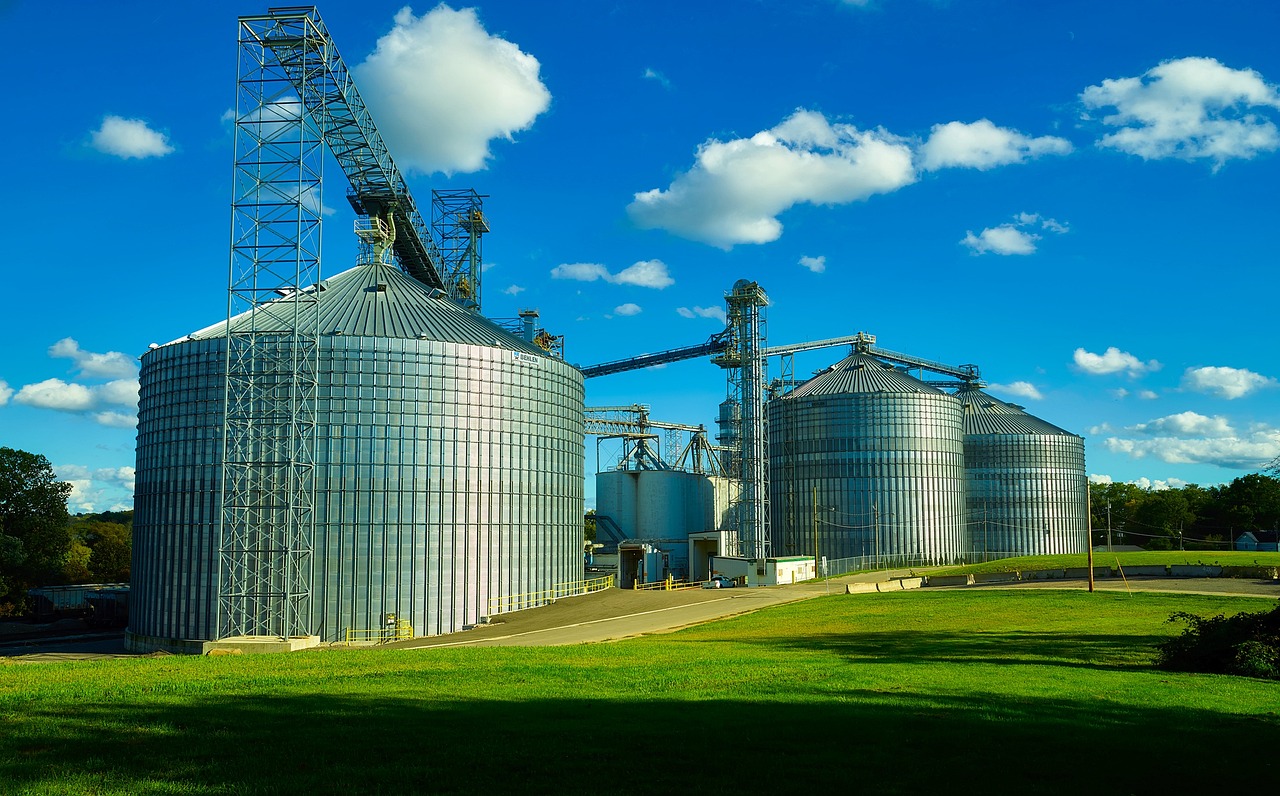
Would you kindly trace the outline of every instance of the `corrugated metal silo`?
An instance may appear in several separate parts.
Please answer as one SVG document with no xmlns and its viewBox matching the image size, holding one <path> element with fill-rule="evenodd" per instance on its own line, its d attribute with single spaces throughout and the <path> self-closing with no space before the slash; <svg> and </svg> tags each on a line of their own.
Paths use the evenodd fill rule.
<svg viewBox="0 0 1280 796">
<path fill-rule="evenodd" d="M 971 534 L 975 551 L 1025 555 L 1085 552 L 1087 543 L 1087 479 L 1082 438 L 1029 414 L 1022 407 L 998 400 L 976 387 L 965 387 L 956 394 L 963 408 L 964 447 Z"/>
<path fill-rule="evenodd" d="M 952 563 L 967 549 L 960 405 L 956 399 L 859 350 L 773 402 L 768 407 L 772 519 L 775 552 L 781 555 L 806 555 L 814 553 L 814 490 L 817 501 L 818 552 L 830 560 L 860 556 L 904 557 L 936 563 Z"/>
<path fill-rule="evenodd" d="M 412 622 L 416 635 L 456 632 L 486 614 L 490 598 L 546 588 L 582 577 L 583 387 L 581 372 L 483 318 L 431 295 L 425 286 L 389 266 L 362 265 L 322 282 L 315 528 L 308 627 L 325 641 L 339 638 L 345 628 L 377 628 L 389 612 Z M 180 641 L 216 638 L 222 433 L 226 339 L 224 322 L 152 350 L 142 357 L 130 643 L 135 648 L 191 648 Z M 267 306 L 266 312 L 288 312 L 289 297 Z"/>
<path fill-rule="evenodd" d="M 676 470 L 614 470 L 596 474 L 597 512 L 612 518 L 629 538 L 640 540 L 674 539 L 683 538 L 692 533 L 715 529 L 715 490 L 712 478 L 706 475 Z"/>
</svg>

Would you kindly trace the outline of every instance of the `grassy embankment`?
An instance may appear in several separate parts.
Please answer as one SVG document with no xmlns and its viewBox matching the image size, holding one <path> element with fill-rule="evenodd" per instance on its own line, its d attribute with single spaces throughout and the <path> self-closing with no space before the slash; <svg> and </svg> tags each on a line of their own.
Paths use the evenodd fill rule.
<svg viewBox="0 0 1280 796">
<path fill-rule="evenodd" d="M 606 644 L 556 648 L 459 648 L 413 651 L 339 650 L 259 657 L 181 658 L 0 666 L 0 791 L 7 793 L 687 792 L 958 792 L 1084 792 L 1095 793 L 1268 792 L 1280 775 L 1280 683 L 1229 677 L 1165 673 L 1150 667 L 1155 643 L 1180 629 L 1164 621 L 1176 609 L 1204 614 L 1269 609 L 1274 600 L 1159 594 L 970 591 L 825 597 L 656 637 Z"/>
<path fill-rule="evenodd" d="M 1161 565 L 1214 565 L 1248 567 L 1257 566 L 1280 567 L 1280 553 L 1269 552 L 1215 551 L 1128 551 L 1124 552 L 1094 552 L 1094 567 L 1127 567 Z M 1065 555 L 1025 556 L 993 560 L 988 562 L 929 570 L 933 574 L 951 574 L 1022 571 L 1053 569 L 1082 568 L 1087 566 L 1087 553 Z"/>
</svg>

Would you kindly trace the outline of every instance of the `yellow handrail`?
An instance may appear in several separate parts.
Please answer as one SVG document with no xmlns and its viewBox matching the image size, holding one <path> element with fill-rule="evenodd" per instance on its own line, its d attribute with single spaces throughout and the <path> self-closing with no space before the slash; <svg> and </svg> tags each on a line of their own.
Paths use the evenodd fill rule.
<svg viewBox="0 0 1280 796">
<path fill-rule="evenodd" d="M 609 575 L 598 578 L 560 583 L 551 588 L 506 596 L 490 598 L 489 603 L 489 615 L 521 610 L 546 604 L 558 599 L 583 595 L 612 588 L 614 584 L 614 575 Z"/>
<path fill-rule="evenodd" d="M 394 624 L 372 629 L 345 629 L 345 645 L 360 642 L 385 643 L 393 641 L 408 640 L 413 639 L 415 636 L 412 624 L 409 620 L 397 619 Z"/>
</svg>

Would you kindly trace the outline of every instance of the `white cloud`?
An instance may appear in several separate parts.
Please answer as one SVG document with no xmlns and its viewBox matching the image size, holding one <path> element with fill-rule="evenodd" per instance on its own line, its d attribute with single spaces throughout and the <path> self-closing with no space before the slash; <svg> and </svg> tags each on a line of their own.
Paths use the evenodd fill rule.
<svg viewBox="0 0 1280 796">
<path fill-rule="evenodd" d="M 660 72 L 651 68 L 646 68 L 641 76 L 646 79 L 655 81 L 667 89 L 671 88 L 670 80 Z"/>
<path fill-rule="evenodd" d="M 1220 437 L 1233 435 L 1234 431 L 1227 419 L 1221 416 L 1210 417 L 1191 411 L 1186 411 L 1181 413 L 1160 418 L 1125 428 L 1127 432 L 1146 435 L 1187 437 L 1192 436 L 1213 436 Z"/>
<path fill-rule="evenodd" d="M 0 406 L 4 406 L 14 394 L 14 390 L 3 380 L 0 380 Z"/>
<path fill-rule="evenodd" d="M 1123 388 L 1117 388 L 1110 391 L 1113 396 L 1114 397 L 1119 400 L 1122 400 L 1127 397 L 1130 393 L 1127 389 Z"/>
<path fill-rule="evenodd" d="M 48 349 L 49 356 L 57 358 L 71 358 L 82 375 L 108 378 L 135 377 L 138 369 L 131 358 L 120 352 L 93 353 L 81 350 L 76 340 L 68 337 L 60 340 Z"/>
<path fill-rule="evenodd" d="M 131 415 L 112 411 L 95 412 L 90 416 L 94 421 L 100 425 L 115 428 L 133 428 L 137 426 L 138 419 L 136 414 Z"/>
<path fill-rule="evenodd" d="M 716 306 L 708 307 L 695 306 L 691 308 L 683 307 L 678 307 L 676 312 L 686 318 L 707 318 L 714 319 L 722 323 L 727 323 L 726 311 L 721 307 Z"/>
<path fill-rule="evenodd" d="M 1172 464 L 1210 464 L 1233 469 L 1257 469 L 1280 454 L 1280 429 L 1257 423 L 1246 430 L 1238 430 L 1223 416 L 1208 417 L 1194 412 L 1184 412 L 1125 428 L 1126 437 L 1109 437 L 1103 444 L 1109 451 L 1126 454 L 1137 459 L 1150 457 Z"/>
<path fill-rule="evenodd" d="M 540 62 L 509 41 L 487 33 L 473 8 L 454 10 L 443 3 L 419 18 L 407 6 L 396 13 L 393 30 L 380 38 L 373 53 L 353 70 L 363 97 L 378 122 L 379 128 L 397 162 L 409 172 L 471 172 L 484 169 L 491 154 L 488 144 L 495 139 L 511 139 L 514 133 L 527 129 L 550 105 L 551 93 L 540 80 Z"/>
<path fill-rule="evenodd" d="M 1225 367 L 1201 367 L 1186 369 L 1182 382 L 1184 388 L 1230 400 L 1243 397 L 1259 390 L 1278 385 L 1276 380 L 1248 370 Z"/>
<path fill-rule="evenodd" d="M 1074 149 L 1067 140 L 1051 136 L 1032 138 L 1012 129 L 998 127 L 986 118 L 972 123 L 955 121 L 934 126 L 928 139 L 919 149 L 920 167 L 926 171 L 952 167 L 964 167 L 985 170 L 1004 165 L 1018 163 L 1047 154 L 1068 154 Z"/>
<path fill-rule="evenodd" d="M 783 229 L 776 216 L 797 204 L 840 205 L 900 189 L 916 180 L 910 146 L 903 140 L 883 130 L 863 131 L 849 124 L 832 124 L 820 113 L 800 109 L 777 126 L 749 137 L 722 141 L 710 138 L 698 147 L 693 167 L 677 176 L 668 188 L 638 192 L 627 209 L 633 221 L 642 228 L 661 228 L 679 236 L 727 249 L 739 243 L 765 243 L 778 239 Z"/>
<path fill-rule="evenodd" d="M 970 248 L 974 254 L 994 253 L 1000 255 L 1029 255 L 1036 251 L 1036 243 L 1042 236 L 1028 230 L 1035 229 L 1061 234 L 1068 231 L 1067 225 L 1050 218 L 1043 217 L 1038 214 L 1022 212 L 1015 215 L 1013 223 L 1006 223 L 996 227 L 983 229 L 977 236 L 970 230 L 959 243 Z"/>
<path fill-rule="evenodd" d="M 52 467 L 59 480 L 71 484 L 72 490 L 68 500 L 69 508 L 74 512 L 92 512 L 100 502 L 108 498 L 117 499 L 112 505 L 112 510 L 122 507 L 128 509 L 132 508 L 131 504 L 118 501 L 122 493 L 132 494 L 135 488 L 135 471 L 133 467 L 106 468 L 91 469 L 81 465 L 65 464 Z"/>
<path fill-rule="evenodd" d="M 1233 158 L 1245 159 L 1280 148 L 1280 133 L 1268 117 L 1254 113 L 1253 109 L 1280 108 L 1280 93 L 1255 70 L 1229 68 L 1213 58 L 1190 57 L 1165 61 L 1138 77 L 1111 79 L 1085 89 L 1080 98 L 1089 109 L 1115 108 L 1115 113 L 1101 117 L 1102 123 L 1118 129 L 1103 136 L 1097 144 L 1148 159 L 1175 158 L 1188 160 L 1210 159 L 1218 166 Z"/>
<path fill-rule="evenodd" d="M 1137 393 L 1138 398 L 1142 400 L 1155 400 L 1159 398 L 1159 394 L 1152 390 L 1142 390 Z"/>
<path fill-rule="evenodd" d="M 614 313 L 621 316 L 632 316 L 642 312 L 642 308 L 638 305 L 634 303 L 625 303 L 616 307 L 615 308 Z"/>
<path fill-rule="evenodd" d="M 961 244 L 969 247 L 977 254 L 992 253 L 1003 255 L 1027 255 L 1036 252 L 1035 242 L 1040 236 L 1025 232 L 1010 224 L 1006 224 L 997 227 L 984 229 L 976 237 L 972 231 L 968 231 Z"/>
<path fill-rule="evenodd" d="M 1140 478 L 1127 482 L 1145 490 L 1152 491 L 1164 491 L 1170 489 L 1181 488 L 1187 486 L 1188 482 L 1177 478 L 1172 478 L 1161 480 L 1152 480 L 1145 477 Z"/>
<path fill-rule="evenodd" d="M 139 392 L 139 382 L 135 379 L 121 379 L 94 386 L 91 389 L 95 399 L 99 403 L 137 408 Z"/>
<path fill-rule="evenodd" d="M 103 153 L 126 159 L 143 159 L 151 157 L 162 157 L 174 151 L 166 135 L 151 129 L 145 121 L 140 119 L 129 119 L 113 115 L 105 115 L 99 128 L 91 133 L 90 144 L 93 148 Z"/>
<path fill-rule="evenodd" d="M 593 263 L 560 264 L 550 271 L 552 278 L 591 282 L 599 280 L 614 284 L 626 284 L 657 289 L 662 289 L 674 284 L 665 264 L 659 260 L 638 261 L 614 275 L 604 265 Z"/>
<path fill-rule="evenodd" d="M 1114 482 L 1110 475 L 1102 474 L 1091 474 L 1087 477 L 1090 483 L 1099 484 L 1110 484 Z"/>
<path fill-rule="evenodd" d="M 1108 347 L 1103 354 L 1095 354 L 1078 347 L 1073 354 L 1074 365 L 1081 371 L 1091 375 L 1105 375 L 1123 372 L 1135 378 L 1149 372 L 1157 371 L 1163 366 L 1156 360 L 1151 360 L 1145 363 L 1130 353 L 1121 351 L 1115 347 Z"/>
<path fill-rule="evenodd" d="M 60 379 L 53 378 L 21 388 L 14 399 L 15 403 L 41 408 L 72 412 L 84 411 L 95 407 L 95 402 L 91 389 L 83 385 L 64 382 Z"/>
<path fill-rule="evenodd" d="M 817 257 L 805 256 L 800 257 L 798 264 L 814 273 L 823 273 L 826 269 L 826 259 L 825 254 Z"/>
<path fill-rule="evenodd" d="M 997 384 L 989 384 L 988 389 L 1010 395 L 1016 397 L 1032 400 L 1042 400 L 1043 396 L 1037 388 L 1029 382 L 1023 381 L 1017 381 L 1007 385 Z"/>
<path fill-rule="evenodd" d="M 503 290 L 502 292 L 507 295 L 515 296 L 525 291 L 524 287 L 513 284 Z"/>
</svg>

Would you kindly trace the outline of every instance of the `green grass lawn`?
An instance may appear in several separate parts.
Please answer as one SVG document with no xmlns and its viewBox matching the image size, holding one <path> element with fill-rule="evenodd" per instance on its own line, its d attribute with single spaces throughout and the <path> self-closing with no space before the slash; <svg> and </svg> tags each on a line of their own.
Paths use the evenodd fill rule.
<svg viewBox="0 0 1280 796">
<path fill-rule="evenodd" d="M 1280 566 L 1280 553 L 1268 552 L 1217 551 L 1128 551 L 1124 552 L 1094 552 L 1094 567 L 1130 567 L 1134 566 L 1198 564 L 1249 567 L 1255 566 L 1274 567 Z M 1066 555 L 1025 556 L 1000 559 L 982 563 L 931 570 L 931 574 L 947 574 L 1003 572 L 1087 567 L 1087 553 Z"/>
<path fill-rule="evenodd" d="M 823 597 L 662 636 L 579 647 L 320 651 L 281 656 L 198 658 L 169 657 L 82 663 L 0 665 L 0 793 L 354 793 L 457 792 L 554 793 L 667 792 L 1080 792 L 1097 793 L 1271 792 L 1280 773 L 1280 683 L 1222 676 L 1165 673 L 1151 668 L 1154 644 L 1181 629 L 1164 621 L 1176 610 L 1205 614 L 1269 609 L 1275 600 L 1181 595 L 1045 591 L 914 592 Z"/>
</svg>

